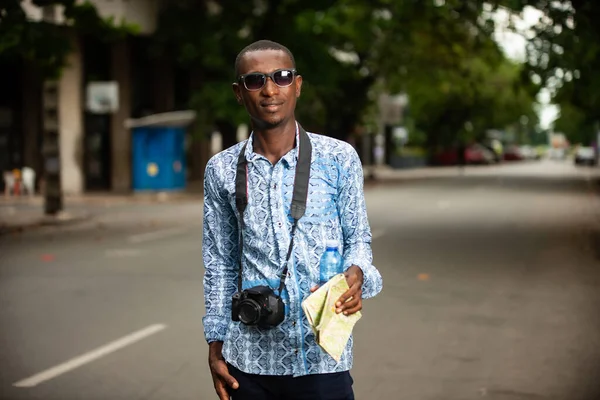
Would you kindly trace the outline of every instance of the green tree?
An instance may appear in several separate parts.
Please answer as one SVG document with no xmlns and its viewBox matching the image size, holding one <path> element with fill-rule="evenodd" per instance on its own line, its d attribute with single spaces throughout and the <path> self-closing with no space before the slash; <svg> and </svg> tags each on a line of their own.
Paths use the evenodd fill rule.
<svg viewBox="0 0 600 400">
<path fill-rule="evenodd" d="M 37 67 L 43 78 L 55 79 L 59 76 L 64 65 L 68 54 L 72 50 L 70 41 L 66 33 L 70 30 L 83 34 L 93 35 L 107 41 L 118 39 L 126 35 L 137 31 L 137 27 L 122 21 L 117 21 L 100 17 L 92 3 L 78 3 L 74 0 L 33 0 L 34 4 L 41 6 L 59 5 L 64 7 L 65 25 L 60 27 L 49 21 L 39 21 L 35 22 L 28 19 L 22 7 L 22 0 L 3 0 L 0 4 L 0 61 L 27 60 Z"/>
<path fill-rule="evenodd" d="M 411 117 L 420 131 L 427 136 L 430 146 L 455 140 L 466 126 L 473 126 L 471 133 L 517 121 L 522 114 L 533 115 L 533 102 L 529 94 L 529 84 L 521 79 L 516 66 L 506 64 L 505 58 L 491 38 L 493 27 L 483 16 L 483 2 L 475 1 L 417 2 L 410 0 L 386 1 L 348 0 L 330 1 L 265 0 L 240 4 L 231 0 L 203 2 L 181 0 L 169 4 L 162 14 L 155 40 L 157 51 L 172 51 L 179 63 L 190 69 L 198 78 L 194 87 L 194 106 L 201 112 L 202 130 L 207 131 L 217 124 L 220 130 L 233 132 L 236 125 L 247 118 L 231 94 L 232 71 L 235 55 L 245 45 L 257 39 L 272 39 L 286 44 L 296 56 L 298 69 L 304 78 L 304 93 L 298 107 L 298 115 L 307 128 L 343 139 L 374 115 L 374 106 L 380 92 L 408 92 L 411 98 Z M 506 91 L 504 96 L 499 96 L 495 86 L 503 85 Z M 229 145 L 235 138 L 229 135 Z"/>
<path fill-rule="evenodd" d="M 551 89 L 554 101 L 561 107 L 561 116 L 557 122 L 556 128 L 566 133 L 572 142 L 589 144 L 595 136 L 600 117 L 600 41 L 600 25 L 597 20 L 600 13 L 600 3 L 592 0 L 550 1 L 540 0 L 499 0 L 495 3 L 519 12 L 528 6 L 543 12 L 540 20 L 532 27 L 528 42 L 527 63 L 530 75 Z"/>
<path fill-rule="evenodd" d="M 216 125 L 231 133 L 238 123 L 245 121 L 245 113 L 236 102 L 231 91 L 231 84 L 234 79 L 233 66 L 236 55 L 244 46 L 255 40 L 266 38 L 286 43 L 296 56 L 298 69 L 304 78 L 303 98 L 299 105 L 298 113 L 307 129 L 322 129 L 338 126 L 332 119 L 345 120 L 344 116 L 332 112 L 333 104 L 338 106 L 344 102 L 358 102 L 360 108 L 364 106 L 364 98 L 362 94 L 348 98 L 349 91 L 357 86 L 345 83 L 356 75 L 355 68 L 341 64 L 330 53 L 330 40 L 336 33 L 336 15 L 328 15 L 336 10 L 332 1 L 266 1 L 240 4 L 231 0 L 201 3 L 188 1 L 172 2 L 163 10 L 155 38 L 156 52 L 173 51 L 180 65 L 190 69 L 197 77 L 192 103 L 201 114 L 201 130 L 206 131 Z M 226 135 L 226 144 L 231 144 L 232 134 Z M 353 118 L 358 113 L 350 112 Z"/>
<path fill-rule="evenodd" d="M 535 110 L 535 94 L 539 89 L 523 72 L 521 67 L 507 59 L 492 38 L 493 25 L 484 12 L 483 2 L 447 2 L 437 6 L 432 3 L 416 5 L 412 2 L 397 2 L 403 7 L 399 14 L 407 16 L 391 24 L 390 31 L 396 34 L 387 34 L 385 40 L 390 42 L 386 47 L 393 56 L 380 60 L 386 69 L 385 75 L 391 91 L 405 91 L 410 97 L 410 118 L 416 130 L 425 133 L 429 150 L 451 146 L 459 141 L 468 142 L 482 139 L 486 129 L 504 129 L 519 122 L 522 116 L 526 114 L 529 125 L 537 121 Z"/>
<path fill-rule="evenodd" d="M 268 38 L 287 44 L 296 56 L 299 71 L 305 78 L 303 98 L 299 104 L 298 116 L 308 128 L 344 139 L 374 113 L 375 102 L 381 92 L 408 92 L 411 98 L 411 116 L 416 126 L 428 139 L 430 146 L 451 142 L 467 129 L 470 133 L 505 124 L 501 119 L 513 118 L 513 114 L 532 114 L 528 83 L 516 76 L 518 68 L 509 66 L 491 38 L 493 25 L 483 17 L 484 2 L 474 0 L 466 1 L 448 0 L 444 2 L 333 0 L 263 0 L 241 3 L 230 0 L 195 1 L 179 0 L 164 3 L 151 52 L 172 55 L 180 65 L 190 71 L 193 95 L 190 104 L 198 113 L 197 131 L 203 137 L 216 127 L 223 133 L 226 145 L 235 143 L 235 127 L 246 119 L 245 113 L 234 100 L 231 90 L 233 63 L 237 52 L 245 45 L 257 39 Z M 0 29 L 0 53 L 4 57 L 17 56 L 35 60 L 49 76 L 59 71 L 69 48 L 59 29 L 44 22 L 29 24 L 19 6 L 20 0 L 8 0 Z M 59 3 L 65 6 L 67 15 L 74 28 L 108 38 L 125 34 L 133 28 L 121 22 L 101 20 L 89 4 L 77 5 L 74 0 L 37 0 L 46 3 Z M 506 102 L 507 90 L 504 97 L 494 91 L 494 85 L 512 89 L 513 102 Z"/>
</svg>

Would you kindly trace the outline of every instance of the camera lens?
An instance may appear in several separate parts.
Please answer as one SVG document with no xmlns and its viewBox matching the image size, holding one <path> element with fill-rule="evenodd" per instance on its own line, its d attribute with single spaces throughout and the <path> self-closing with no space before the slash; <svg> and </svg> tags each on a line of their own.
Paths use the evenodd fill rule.
<svg viewBox="0 0 600 400">
<path fill-rule="evenodd" d="M 239 312 L 239 318 L 241 322 L 247 325 L 251 325 L 255 324 L 259 321 L 260 315 L 260 307 L 258 303 L 252 300 L 247 301 L 243 301 L 240 305 Z"/>
</svg>

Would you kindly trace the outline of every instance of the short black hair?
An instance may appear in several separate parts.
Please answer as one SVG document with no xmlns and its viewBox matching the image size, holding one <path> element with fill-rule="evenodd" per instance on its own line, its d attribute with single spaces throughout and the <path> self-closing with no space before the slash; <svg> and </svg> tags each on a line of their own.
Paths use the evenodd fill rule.
<svg viewBox="0 0 600 400">
<path fill-rule="evenodd" d="M 293 68 L 296 68 L 295 58 L 290 50 L 285 46 L 279 43 L 268 40 L 261 40 L 254 42 L 247 46 L 239 52 L 235 60 L 235 67 L 236 80 L 239 75 L 239 68 L 241 61 L 242 57 L 246 54 L 251 52 L 263 50 L 279 50 L 285 52 L 289 57 L 292 63 Z"/>
</svg>

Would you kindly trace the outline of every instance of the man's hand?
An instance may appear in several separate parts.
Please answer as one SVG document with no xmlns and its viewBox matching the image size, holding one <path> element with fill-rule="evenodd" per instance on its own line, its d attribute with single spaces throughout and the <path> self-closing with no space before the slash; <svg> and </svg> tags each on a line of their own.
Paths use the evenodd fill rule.
<svg viewBox="0 0 600 400">
<path fill-rule="evenodd" d="M 336 313 L 344 312 L 344 315 L 350 315 L 362 310 L 362 295 L 363 273 L 359 266 L 353 265 L 344 273 L 349 287 L 349 290 L 344 293 L 336 303 Z M 317 285 L 310 289 L 311 293 L 316 291 L 320 286 Z"/>
<path fill-rule="evenodd" d="M 215 389 L 220 400 L 230 400 L 230 395 L 228 392 L 228 388 L 237 389 L 239 385 L 235 378 L 229 374 L 227 365 L 222 355 L 222 350 L 223 342 L 213 342 L 209 344 L 209 365 Z"/>
<path fill-rule="evenodd" d="M 342 295 L 336 304 L 336 313 L 344 313 L 344 315 L 350 315 L 362 310 L 362 295 L 363 271 L 357 265 L 353 265 L 344 272 L 349 288 L 349 290 Z"/>
</svg>

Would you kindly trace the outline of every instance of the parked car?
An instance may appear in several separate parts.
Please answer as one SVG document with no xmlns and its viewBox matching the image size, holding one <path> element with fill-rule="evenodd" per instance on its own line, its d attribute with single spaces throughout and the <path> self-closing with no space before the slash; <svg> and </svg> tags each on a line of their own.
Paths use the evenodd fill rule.
<svg viewBox="0 0 600 400">
<path fill-rule="evenodd" d="M 500 163 L 502 160 L 503 146 L 501 142 L 499 140 L 495 139 L 490 139 L 492 140 L 486 140 L 481 143 L 484 147 L 490 151 L 494 159 L 495 164 L 496 163 Z"/>
<path fill-rule="evenodd" d="M 491 164 L 495 162 L 494 155 L 492 151 L 480 144 L 476 143 L 466 147 L 464 151 L 464 162 L 467 164 Z M 458 149 L 454 148 L 449 148 L 436 154 L 433 158 L 436 165 L 459 165 L 459 160 Z"/>
<path fill-rule="evenodd" d="M 548 158 L 552 160 L 564 160 L 566 157 L 566 150 L 563 148 L 551 148 L 548 152 Z"/>
<path fill-rule="evenodd" d="M 467 164 L 491 164 L 495 162 L 495 158 L 492 151 L 486 147 L 480 144 L 473 144 L 465 149 L 465 158 Z"/>
<path fill-rule="evenodd" d="M 585 147 L 581 146 L 576 149 L 574 157 L 574 161 L 576 165 L 587 165 L 591 166 L 596 165 L 597 161 L 594 147 Z"/>
<path fill-rule="evenodd" d="M 540 158 L 539 154 L 538 153 L 535 148 L 529 145 L 522 145 L 524 146 L 520 146 L 519 150 L 523 158 L 527 160 L 535 160 Z"/>
<path fill-rule="evenodd" d="M 524 157 L 519 147 L 518 146 L 510 145 L 512 146 L 507 146 L 505 147 L 503 157 L 505 161 L 521 161 L 525 158 Z"/>
</svg>

